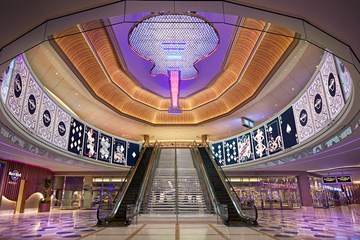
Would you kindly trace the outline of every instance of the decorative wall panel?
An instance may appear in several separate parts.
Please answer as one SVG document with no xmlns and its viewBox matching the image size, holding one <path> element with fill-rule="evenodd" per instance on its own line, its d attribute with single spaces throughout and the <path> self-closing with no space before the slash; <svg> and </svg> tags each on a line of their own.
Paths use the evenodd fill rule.
<svg viewBox="0 0 360 240">
<path fill-rule="evenodd" d="M 214 160 L 217 164 L 219 166 L 223 166 L 225 165 L 225 161 L 224 159 L 225 157 L 223 145 L 223 142 L 216 142 L 218 143 L 213 143 L 211 146 L 211 152 Z"/>
<path fill-rule="evenodd" d="M 300 143 L 304 141 L 310 137 L 314 135 L 315 132 L 312 119 L 311 112 L 307 95 L 306 91 L 293 105 L 294 116 L 297 130 L 298 138 Z"/>
<path fill-rule="evenodd" d="M 127 145 L 126 141 L 125 141 L 118 139 L 115 138 L 114 140 L 113 153 L 113 161 L 111 161 L 115 164 L 126 165 L 127 163 L 126 161 Z"/>
<path fill-rule="evenodd" d="M 252 137 L 254 149 L 254 155 L 256 159 L 267 156 L 268 155 L 267 146 L 267 141 L 266 137 L 265 128 L 266 127 L 262 126 L 252 132 Z"/>
<path fill-rule="evenodd" d="M 84 124 L 73 118 L 71 118 L 70 130 L 68 144 L 68 151 L 69 151 L 76 154 L 82 154 L 84 135 L 84 128 L 85 128 Z"/>
<path fill-rule="evenodd" d="M 52 101 L 50 97 L 49 97 L 44 93 L 43 92 L 42 99 L 40 106 L 39 116 L 37 130 L 37 135 L 49 142 L 51 142 L 53 134 L 55 118 L 56 110 L 56 104 Z"/>
<path fill-rule="evenodd" d="M 268 145 L 268 151 L 270 155 L 274 154 L 282 150 L 283 150 L 283 141 L 279 124 L 279 120 L 277 118 L 273 120 L 266 124 L 266 129 Z"/>
<path fill-rule="evenodd" d="M 7 106 L 9 110 L 17 120 L 20 120 L 25 92 L 29 75 L 29 70 L 27 66 L 26 66 L 23 58 L 21 54 L 16 58 L 14 70 L 8 94 L 7 102 Z"/>
<path fill-rule="evenodd" d="M 315 78 L 311 85 L 309 87 L 307 92 L 308 94 L 309 102 L 313 119 L 314 126 L 315 130 L 315 132 L 318 132 L 324 128 L 330 121 L 330 115 L 329 115 L 327 103 L 321 79 L 320 74 L 318 73 Z"/>
<path fill-rule="evenodd" d="M 2 77 L 1 86 L 1 94 L 2 100 L 5 104 L 6 102 L 7 98 L 10 87 L 10 84 L 12 77 L 13 70 L 15 62 L 15 59 L 11 61 L 9 65 L 3 73 Z"/>
<path fill-rule="evenodd" d="M 339 77 L 340 79 L 343 92 L 343 95 L 345 99 L 345 102 L 347 102 L 350 96 L 352 88 L 352 79 L 350 74 L 348 70 L 340 60 L 336 57 L 334 57 L 335 59 L 336 64 L 338 73 L 339 73 Z"/>
<path fill-rule="evenodd" d="M 83 153 L 84 156 L 94 159 L 96 159 L 97 155 L 98 141 L 98 132 L 99 131 L 95 130 L 89 126 L 85 126 L 84 142 Z"/>
<path fill-rule="evenodd" d="M 100 132 L 99 136 L 99 140 L 98 155 L 98 160 L 109 162 L 111 161 L 112 147 L 113 143 L 112 141 L 112 137 L 109 136 L 101 132 Z"/>
<path fill-rule="evenodd" d="M 226 165 L 230 165 L 233 164 L 238 163 L 238 158 L 239 160 L 238 153 L 237 140 L 238 139 L 234 138 L 232 139 L 231 139 L 224 141 L 224 145 Z"/>
<path fill-rule="evenodd" d="M 53 144 L 61 148 L 66 149 L 67 149 L 68 142 L 70 130 L 70 125 L 71 119 L 70 115 L 65 112 L 62 108 L 58 107 L 56 109 L 55 123 L 54 121 L 53 139 L 52 140 Z"/>
<path fill-rule="evenodd" d="M 127 166 L 134 166 L 136 163 L 139 157 L 140 153 L 140 145 L 136 143 L 130 142 L 128 142 L 127 157 Z"/>
<path fill-rule="evenodd" d="M 251 135 L 252 134 L 248 133 L 238 137 L 238 153 L 239 157 L 238 162 L 242 163 L 243 162 L 249 161 L 254 159 L 253 146 L 252 142 Z"/>
<path fill-rule="evenodd" d="M 287 110 L 280 115 L 279 118 L 283 140 L 284 148 L 286 149 L 298 144 L 298 142 L 297 131 L 294 117 L 293 108 L 290 106 Z"/>
<path fill-rule="evenodd" d="M 339 80 L 337 74 L 335 65 L 333 55 L 329 53 L 325 53 L 326 58 L 320 70 L 323 84 L 324 85 L 325 93 L 327 98 L 330 116 L 333 120 L 340 112 L 344 106 L 344 98 L 343 98 Z"/>
<path fill-rule="evenodd" d="M 26 92 L 23 104 L 22 116 L 21 117 L 21 122 L 25 127 L 33 132 L 37 131 L 36 130 L 39 113 L 40 105 L 43 92 L 36 80 L 35 80 L 31 74 L 29 74 Z"/>
</svg>

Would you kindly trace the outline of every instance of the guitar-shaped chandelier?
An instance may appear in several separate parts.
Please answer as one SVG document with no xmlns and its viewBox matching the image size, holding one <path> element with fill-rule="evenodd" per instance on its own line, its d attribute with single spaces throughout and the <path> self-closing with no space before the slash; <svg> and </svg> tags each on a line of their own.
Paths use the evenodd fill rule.
<svg viewBox="0 0 360 240">
<path fill-rule="evenodd" d="M 171 104 L 168 112 L 174 114 L 182 113 L 179 104 L 180 80 L 190 80 L 196 78 L 199 72 L 195 64 L 211 55 L 218 48 L 220 40 L 218 32 L 212 24 L 202 16 L 192 13 L 168 12 L 164 13 L 151 14 L 143 18 L 131 27 L 128 36 L 129 46 L 133 51 L 141 57 L 154 64 L 150 71 L 150 75 L 164 74 L 168 76 L 170 82 Z"/>
</svg>

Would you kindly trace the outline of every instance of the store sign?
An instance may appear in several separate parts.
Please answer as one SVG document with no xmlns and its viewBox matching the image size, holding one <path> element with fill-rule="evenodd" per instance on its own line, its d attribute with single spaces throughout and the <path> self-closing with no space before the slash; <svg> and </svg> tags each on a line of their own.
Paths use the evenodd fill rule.
<svg viewBox="0 0 360 240">
<path fill-rule="evenodd" d="M 336 178 L 337 177 L 332 176 L 330 177 L 323 177 L 323 183 L 326 184 L 330 184 L 335 183 L 336 184 L 337 183 Z"/>
<path fill-rule="evenodd" d="M 7 174 L 10 176 L 11 180 L 16 181 L 20 178 L 22 174 L 17 171 L 18 170 L 15 170 L 11 171 Z"/>
<path fill-rule="evenodd" d="M 351 183 L 352 181 L 351 176 L 337 176 L 337 182 L 340 183 Z"/>
</svg>

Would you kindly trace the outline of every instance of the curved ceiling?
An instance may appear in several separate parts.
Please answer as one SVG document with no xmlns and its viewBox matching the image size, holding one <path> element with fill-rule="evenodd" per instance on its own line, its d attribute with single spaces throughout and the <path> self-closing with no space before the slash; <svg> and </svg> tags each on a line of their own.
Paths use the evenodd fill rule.
<svg viewBox="0 0 360 240">
<path fill-rule="evenodd" d="M 197 89 L 186 83 L 180 85 L 180 92 L 187 92 L 188 96 L 180 98 L 179 104 L 182 109 L 182 113 L 176 115 L 167 113 L 171 103 L 169 97 L 163 97 L 163 89 L 157 85 L 152 86 L 151 91 L 144 85 L 149 85 L 148 81 L 154 81 L 148 68 L 149 64 L 143 59 L 127 49 L 120 42 L 128 41 L 127 31 L 119 33 L 119 27 L 122 23 L 106 26 L 111 20 L 97 20 L 72 27 L 60 32 L 55 33 L 53 43 L 68 64 L 77 72 L 86 88 L 92 93 L 94 97 L 118 113 L 152 125 L 196 125 L 228 115 L 241 107 L 255 97 L 269 80 L 272 74 L 286 58 L 296 44 L 295 33 L 288 29 L 258 20 L 246 18 L 238 18 L 239 26 L 232 27 L 234 31 L 222 31 L 225 39 L 230 39 L 234 35 L 234 41 L 224 41 L 220 43 L 223 54 L 230 49 L 228 58 L 210 55 L 198 69 L 202 75 L 199 79 L 190 80 L 194 82 L 199 81 Z M 135 70 L 143 73 L 130 72 L 133 67 L 125 67 L 124 59 L 128 59 L 129 55 L 132 59 L 131 65 L 137 66 Z M 207 69 L 224 66 L 220 71 L 206 75 Z M 115 40 L 110 37 L 116 35 Z M 126 66 L 131 64 L 128 60 Z M 136 74 L 137 78 L 133 78 Z"/>
</svg>

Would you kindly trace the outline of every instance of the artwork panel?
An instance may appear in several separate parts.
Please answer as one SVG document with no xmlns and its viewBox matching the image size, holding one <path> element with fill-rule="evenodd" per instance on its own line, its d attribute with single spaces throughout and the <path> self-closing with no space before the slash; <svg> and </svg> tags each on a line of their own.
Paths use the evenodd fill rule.
<svg viewBox="0 0 360 240">
<path fill-rule="evenodd" d="M 252 132 L 252 137 L 254 149 L 254 153 L 255 159 L 261 158 L 266 156 L 268 155 L 267 146 L 267 142 L 265 128 L 266 127 L 262 126 Z"/>
<path fill-rule="evenodd" d="M 84 135 L 84 139 L 83 156 L 94 159 L 96 159 L 97 155 L 98 139 L 98 131 L 86 125 L 85 128 Z"/>
<path fill-rule="evenodd" d="M 321 79 L 320 74 L 318 73 L 309 87 L 307 91 L 313 120 L 315 132 L 318 132 L 324 128 L 330 121 L 330 117 L 329 113 L 326 99 Z"/>
<path fill-rule="evenodd" d="M 347 102 L 350 96 L 352 89 L 352 78 L 349 71 L 348 70 L 340 60 L 339 58 L 335 57 L 334 57 L 335 59 L 337 70 L 338 71 L 342 89 L 345 102 Z"/>
<path fill-rule="evenodd" d="M 41 102 L 43 92 L 39 85 L 32 75 L 30 73 L 28 80 L 26 91 L 25 98 L 24 97 L 23 108 L 21 118 L 21 122 L 25 127 L 33 132 L 37 131 L 36 130 L 39 113 Z"/>
<path fill-rule="evenodd" d="M 226 165 L 231 165 L 237 163 L 238 163 L 239 157 L 238 158 L 238 153 L 237 138 L 232 138 L 234 139 L 231 139 L 224 141 L 224 146 Z"/>
<path fill-rule="evenodd" d="M 241 163 L 253 160 L 254 158 L 253 145 L 250 133 L 247 133 L 238 137 L 238 156 L 239 154 L 238 162 Z"/>
<path fill-rule="evenodd" d="M 223 142 L 216 142 L 218 143 L 213 143 L 211 146 L 211 150 L 212 156 L 214 160 L 218 166 L 224 166 L 225 164 L 225 157 L 223 145 Z"/>
<path fill-rule="evenodd" d="M 140 153 L 140 145 L 136 143 L 130 142 L 128 142 L 127 157 L 127 166 L 133 166 L 137 163 Z"/>
<path fill-rule="evenodd" d="M 40 107 L 38 124 L 37 129 L 37 135 L 43 139 L 49 142 L 53 141 L 52 140 L 54 128 L 55 119 L 56 111 L 56 105 L 49 96 L 48 96 L 44 93 L 43 93 L 41 102 Z"/>
<path fill-rule="evenodd" d="M 3 73 L 3 74 L 1 78 L 2 79 L 1 86 L 1 95 L 3 103 L 6 103 L 7 98 L 10 87 L 11 79 L 12 79 L 12 75 L 15 63 L 15 59 L 13 59 L 7 67 Z"/>
<path fill-rule="evenodd" d="M 292 107 L 293 107 L 295 122 L 297 131 L 297 135 L 299 140 L 299 143 L 303 142 L 309 138 L 314 135 L 315 132 L 312 119 L 311 112 L 307 95 L 306 91 L 293 105 Z"/>
<path fill-rule="evenodd" d="M 68 151 L 69 151 L 76 154 L 81 154 L 83 149 L 84 134 L 85 126 L 84 124 L 74 118 L 71 118 L 70 129 L 68 144 Z"/>
<path fill-rule="evenodd" d="M 16 59 L 14 69 L 14 70 L 11 81 L 7 99 L 7 104 L 6 104 L 8 109 L 16 119 L 20 121 L 22 110 L 24 98 L 26 90 L 27 83 L 29 75 L 29 70 L 25 63 L 23 58 L 22 55 L 20 55 L 16 57 Z"/>
<path fill-rule="evenodd" d="M 63 149 L 67 149 L 70 131 L 71 117 L 68 113 L 58 106 L 56 108 L 56 112 L 54 125 L 53 134 L 53 138 L 52 140 L 53 144 Z"/>
<path fill-rule="evenodd" d="M 333 56 L 331 53 L 325 53 L 326 58 L 321 68 L 321 76 L 327 100 L 330 115 L 331 119 L 333 119 L 340 113 L 344 106 L 344 100 L 337 73 Z"/>
<path fill-rule="evenodd" d="M 113 156 L 112 163 L 126 166 L 127 163 L 126 159 L 127 147 L 127 142 L 119 139 L 114 138 L 113 149 Z"/>
<path fill-rule="evenodd" d="M 277 118 L 266 124 L 266 129 L 268 145 L 268 151 L 270 155 L 277 153 L 283 150 L 283 140 L 281 134 L 280 126 L 278 118 Z"/>
<path fill-rule="evenodd" d="M 98 153 L 97 155 L 99 160 L 107 162 L 111 162 L 112 152 L 112 148 L 113 142 L 112 137 L 101 132 L 100 131 L 99 138 Z"/>
<path fill-rule="evenodd" d="M 296 126 L 295 122 L 293 109 L 291 105 L 286 111 L 282 113 L 279 117 L 280 124 L 284 147 L 286 149 L 290 148 L 297 144 L 298 144 L 298 139 Z"/>
</svg>

